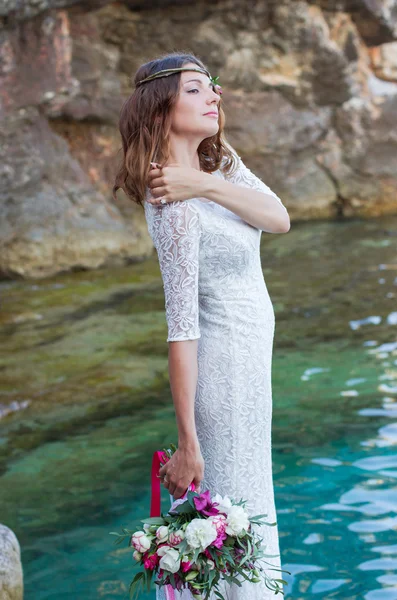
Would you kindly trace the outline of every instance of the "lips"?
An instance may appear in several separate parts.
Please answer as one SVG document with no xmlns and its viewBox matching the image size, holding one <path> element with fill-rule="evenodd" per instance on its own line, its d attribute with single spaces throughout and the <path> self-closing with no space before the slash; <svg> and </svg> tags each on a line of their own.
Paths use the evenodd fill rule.
<svg viewBox="0 0 397 600">
<path fill-rule="evenodd" d="M 209 113 L 205 113 L 204 116 L 214 116 L 218 117 L 218 113 L 216 112 L 207 112 Z"/>
</svg>

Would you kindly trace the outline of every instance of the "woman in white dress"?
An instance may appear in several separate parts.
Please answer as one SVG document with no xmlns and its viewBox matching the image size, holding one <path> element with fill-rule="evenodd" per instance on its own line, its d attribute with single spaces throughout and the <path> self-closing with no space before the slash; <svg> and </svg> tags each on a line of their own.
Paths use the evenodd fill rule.
<svg viewBox="0 0 397 600">
<path fill-rule="evenodd" d="M 136 90 L 123 106 L 120 116 L 120 131 L 123 139 L 124 157 L 114 188 L 122 187 L 133 200 L 143 204 L 149 232 L 157 252 L 164 285 L 170 383 L 178 429 L 178 450 L 160 472 L 162 482 L 174 499 L 180 498 L 192 481 L 199 490 L 247 500 L 246 508 L 251 515 L 265 513 L 269 522 L 277 521 L 274 498 L 271 447 L 272 401 L 271 372 L 275 320 L 273 308 L 263 276 L 260 259 L 260 233 L 286 233 L 290 226 L 288 212 L 277 195 L 245 166 L 223 135 L 225 118 L 221 105 L 221 88 L 196 55 L 173 53 L 141 66 L 135 76 Z M 276 595 L 263 584 L 244 581 L 241 587 L 223 582 L 222 592 L 227 600 L 268 600 Z M 264 552 L 278 557 L 266 560 L 277 569 L 281 568 L 277 526 L 264 525 L 257 530 L 263 538 Z M 283 574 L 263 563 L 269 577 L 280 578 Z M 177 599 L 192 600 L 191 591 L 185 590 L 174 595 Z M 163 591 L 157 588 L 157 600 L 163 597 Z"/>
</svg>

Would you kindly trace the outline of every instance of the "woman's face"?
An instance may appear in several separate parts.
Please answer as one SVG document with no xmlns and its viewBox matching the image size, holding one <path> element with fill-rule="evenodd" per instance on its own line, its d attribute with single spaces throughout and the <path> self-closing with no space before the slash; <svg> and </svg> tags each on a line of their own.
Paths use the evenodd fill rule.
<svg viewBox="0 0 397 600">
<path fill-rule="evenodd" d="M 217 133 L 219 128 L 218 119 L 218 108 L 220 97 L 213 89 L 213 85 L 206 74 L 195 71 L 181 71 L 179 95 L 173 113 L 172 130 L 176 135 L 193 136 L 203 139 L 213 136 Z M 188 63 L 182 66 L 187 67 L 200 68 L 195 63 Z M 206 114 L 211 112 L 216 114 Z"/>
</svg>

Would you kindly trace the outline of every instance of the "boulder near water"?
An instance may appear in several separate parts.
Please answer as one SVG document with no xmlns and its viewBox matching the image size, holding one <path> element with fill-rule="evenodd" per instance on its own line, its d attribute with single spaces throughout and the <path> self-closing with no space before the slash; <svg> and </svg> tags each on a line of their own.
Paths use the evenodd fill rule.
<svg viewBox="0 0 397 600">
<path fill-rule="evenodd" d="M 5 525 L 0 524 L 0 600 L 23 600 L 23 576 L 20 547 L 18 540 L 14 532 Z"/>
</svg>

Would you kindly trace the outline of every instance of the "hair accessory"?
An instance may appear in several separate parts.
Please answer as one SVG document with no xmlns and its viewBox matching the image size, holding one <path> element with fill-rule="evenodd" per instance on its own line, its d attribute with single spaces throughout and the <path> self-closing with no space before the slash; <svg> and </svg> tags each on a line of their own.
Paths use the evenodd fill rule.
<svg viewBox="0 0 397 600">
<path fill-rule="evenodd" d="M 218 85 L 219 76 L 214 77 L 214 78 L 210 76 L 210 79 L 213 84 L 215 87 L 217 91 L 221 96 L 222 92 L 222 89 L 220 85 L 219 83 Z"/>
<path fill-rule="evenodd" d="M 145 82 L 151 81 L 156 78 L 165 77 L 178 72 L 187 71 L 194 71 L 203 73 L 207 75 L 214 86 L 217 93 L 220 95 L 222 94 L 222 87 L 218 84 L 219 76 L 213 78 L 210 73 L 205 69 L 199 68 L 181 67 L 178 68 L 164 69 L 156 72 L 141 80 L 136 83 L 136 88 L 140 85 Z"/>
</svg>

